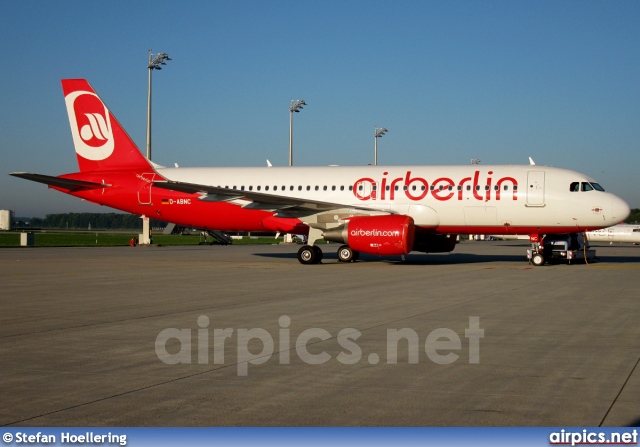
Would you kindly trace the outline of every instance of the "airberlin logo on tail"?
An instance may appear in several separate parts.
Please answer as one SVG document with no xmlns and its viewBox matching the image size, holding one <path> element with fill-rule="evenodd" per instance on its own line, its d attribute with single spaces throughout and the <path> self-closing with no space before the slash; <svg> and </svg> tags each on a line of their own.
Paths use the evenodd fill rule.
<svg viewBox="0 0 640 447">
<path fill-rule="evenodd" d="M 113 152 L 114 143 L 109 111 L 95 93 L 84 91 L 75 91 L 66 96 L 65 100 L 76 152 L 84 158 L 95 161 L 107 159 Z"/>
</svg>

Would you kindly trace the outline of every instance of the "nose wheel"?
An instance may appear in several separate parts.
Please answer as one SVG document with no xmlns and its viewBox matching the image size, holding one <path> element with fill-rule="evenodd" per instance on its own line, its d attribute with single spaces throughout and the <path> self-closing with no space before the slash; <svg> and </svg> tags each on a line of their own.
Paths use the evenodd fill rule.
<svg viewBox="0 0 640 447">
<path fill-rule="evenodd" d="M 317 246 L 305 245 L 299 249 L 297 257 L 300 263 L 305 265 L 312 264 L 316 264 L 320 263 L 323 257 L 323 253 L 321 249 Z"/>
<path fill-rule="evenodd" d="M 544 256 L 540 253 L 534 253 L 531 258 L 531 263 L 535 266 L 540 266 L 544 265 L 545 261 L 545 260 Z"/>
</svg>

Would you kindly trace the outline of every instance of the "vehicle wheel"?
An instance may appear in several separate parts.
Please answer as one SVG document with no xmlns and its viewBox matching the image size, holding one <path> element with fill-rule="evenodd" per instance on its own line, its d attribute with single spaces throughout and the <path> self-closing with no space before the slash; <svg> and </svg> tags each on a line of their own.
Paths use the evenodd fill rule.
<svg viewBox="0 0 640 447">
<path fill-rule="evenodd" d="M 312 247 L 315 252 L 315 259 L 313 263 L 316 264 L 320 263 L 322 261 L 323 257 L 323 253 L 320 247 L 313 245 Z"/>
<path fill-rule="evenodd" d="M 343 245 L 338 249 L 337 254 L 338 258 L 340 262 L 353 262 L 354 260 L 354 253 L 352 249 L 347 245 Z"/>
<path fill-rule="evenodd" d="M 543 255 L 539 253 L 534 253 L 531 259 L 532 264 L 535 266 L 540 266 L 544 265 L 545 261 L 544 257 Z"/>
<path fill-rule="evenodd" d="M 313 246 L 305 245 L 299 249 L 297 257 L 300 263 L 305 265 L 312 264 L 316 263 L 317 253 Z"/>
</svg>

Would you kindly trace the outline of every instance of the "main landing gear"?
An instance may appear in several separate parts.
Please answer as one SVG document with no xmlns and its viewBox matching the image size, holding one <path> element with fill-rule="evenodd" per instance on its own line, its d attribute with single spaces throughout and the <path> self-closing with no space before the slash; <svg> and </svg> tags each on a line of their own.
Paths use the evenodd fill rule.
<svg viewBox="0 0 640 447">
<path fill-rule="evenodd" d="M 305 245 L 299 249 L 297 257 L 300 263 L 305 264 L 316 264 L 320 263 L 323 257 L 323 253 L 319 247 L 314 245 L 313 246 Z"/>
<path fill-rule="evenodd" d="M 301 264 L 317 264 L 321 262 L 323 257 L 323 251 L 317 246 L 304 245 L 304 246 L 300 248 L 297 255 L 298 259 Z M 352 250 L 348 245 L 343 245 L 338 250 L 337 254 L 339 262 L 355 262 L 359 257 L 359 252 Z"/>
<path fill-rule="evenodd" d="M 347 245 L 342 245 L 338 250 L 337 255 L 340 262 L 354 262 L 358 260 L 359 256 L 359 252 L 353 250 Z"/>
</svg>

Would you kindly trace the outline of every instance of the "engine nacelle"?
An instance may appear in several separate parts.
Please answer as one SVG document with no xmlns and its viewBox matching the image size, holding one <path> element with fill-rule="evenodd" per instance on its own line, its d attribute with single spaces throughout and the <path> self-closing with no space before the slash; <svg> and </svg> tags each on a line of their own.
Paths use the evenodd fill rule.
<svg viewBox="0 0 640 447">
<path fill-rule="evenodd" d="M 454 251 L 457 241 L 456 235 L 447 235 L 423 233 L 416 233 L 413 250 L 428 253 L 441 253 Z"/>
<path fill-rule="evenodd" d="M 415 231 L 414 222 L 411 217 L 404 215 L 386 215 L 382 216 L 360 216 L 350 218 L 348 222 L 339 227 L 323 231 L 324 240 L 347 244 L 352 250 L 364 253 L 379 255 L 402 255 L 407 254 L 412 250 Z"/>
</svg>

